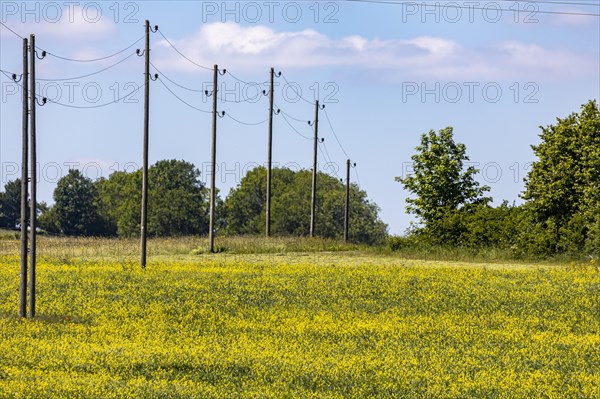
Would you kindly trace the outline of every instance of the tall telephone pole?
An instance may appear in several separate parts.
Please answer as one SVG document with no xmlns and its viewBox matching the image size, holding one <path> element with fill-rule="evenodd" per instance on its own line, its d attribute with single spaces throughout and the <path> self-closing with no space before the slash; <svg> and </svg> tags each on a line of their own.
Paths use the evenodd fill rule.
<svg viewBox="0 0 600 399">
<path fill-rule="evenodd" d="M 22 137 L 21 192 L 21 220 L 20 262 L 19 317 L 26 317 L 27 297 L 27 280 L 28 240 L 27 236 L 28 220 L 27 214 L 28 208 L 28 121 L 29 114 L 28 101 L 28 39 L 23 37 L 23 74 L 21 78 L 23 89 L 22 130 Z M 16 79 L 15 75 L 12 79 Z"/>
<path fill-rule="evenodd" d="M 318 122 L 319 106 L 319 102 L 317 99 L 315 103 L 314 136 L 313 163 L 312 184 L 311 203 L 311 207 L 310 226 L 309 235 L 311 238 L 314 237 L 315 232 L 316 214 L 316 196 L 317 174 L 317 155 L 319 138 L 318 137 Z M 320 140 L 322 143 L 323 139 Z"/>
<path fill-rule="evenodd" d="M 265 229 L 266 233 L 266 237 L 270 237 L 271 211 L 271 196 L 272 174 L 272 139 L 273 117 L 274 111 L 273 107 L 274 95 L 274 68 L 270 68 L 270 80 L 269 103 L 269 110 L 268 143 L 268 161 L 267 176 L 266 199 L 266 225 Z M 277 76 L 281 76 L 281 72 L 279 72 Z"/>
<path fill-rule="evenodd" d="M 30 230 L 31 238 L 30 249 L 29 294 L 29 318 L 35 317 L 36 293 L 36 258 L 37 200 L 37 159 L 36 136 L 36 107 L 37 103 L 36 90 L 36 71 L 35 67 L 37 54 L 36 55 L 35 34 L 30 34 L 29 47 L 30 53 L 29 57 L 30 61 L 30 72 L 29 76 L 30 80 L 29 86 L 30 92 L 30 108 L 29 112 L 30 120 L 30 172 L 31 178 L 30 213 Z M 41 59 L 46 55 L 43 51 Z M 42 104 L 46 102 L 44 99 Z"/>
<path fill-rule="evenodd" d="M 147 227 L 148 188 L 148 165 L 149 131 L 149 92 L 151 76 L 149 71 L 150 63 L 150 25 L 149 20 L 145 20 L 145 46 L 143 54 L 145 58 L 144 75 L 144 116 L 143 149 L 142 182 L 141 224 L 140 267 L 146 268 Z M 137 54 L 141 56 L 141 52 L 138 48 Z M 154 32 L 158 30 L 158 26 L 155 26 Z"/>
<path fill-rule="evenodd" d="M 36 58 L 43 59 L 47 53 L 43 51 L 41 57 L 37 57 L 35 42 L 35 35 L 31 34 L 29 41 L 23 37 L 23 73 L 19 81 L 14 73 L 12 77 L 16 82 L 22 81 L 23 92 L 22 117 L 22 149 L 21 180 L 21 209 L 20 265 L 19 308 L 19 317 L 35 318 L 36 290 L 36 258 L 37 192 L 36 125 L 36 104 L 38 104 L 36 94 L 35 62 Z M 28 229 L 31 235 L 31 244 L 28 251 Z M 28 187 L 31 181 L 31 197 L 29 202 L 28 193 Z M 27 312 L 27 295 L 29 289 L 29 312 Z M 44 97 L 39 105 L 43 105 L 48 101 Z M 29 281 L 27 266 L 29 252 Z M 29 178 L 29 170 L 31 170 L 31 178 Z M 32 163 L 28 168 L 28 162 Z"/>
<path fill-rule="evenodd" d="M 214 219 L 215 197 L 215 189 L 216 149 L 217 127 L 217 97 L 218 77 L 219 73 L 218 69 L 218 65 L 214 64 L 213 87 L 213 93 L 212 91 L 213 100 L 212 135 L 211 164 L 211 176 L 210 197 L 209 220 L 209 251 L 211 254 L 214 250 Z"/>
</svg>

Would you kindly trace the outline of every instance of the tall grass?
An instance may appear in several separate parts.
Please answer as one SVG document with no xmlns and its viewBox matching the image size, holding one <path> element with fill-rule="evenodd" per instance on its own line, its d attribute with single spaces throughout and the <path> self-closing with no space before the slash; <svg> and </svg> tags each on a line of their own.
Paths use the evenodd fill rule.
<svg viewBox="0 0 600 399">
<path fill-rule="evenodd" d="M 38 237 L 37 253 L 40 258 L 57 259 L 66 261 L 88 259 L 96 260 L 100 259 L 115 260 L 134 260 L 139 257 L 140 245 L 139 239 L 135 238 L 57 237 L 42 235 Z M 317 238 L 293 237 L 225 236 L 216 238 L 215 247 L 220 252 L 231 254 L 281 254 L 303 252 L 328 252 L 365 251 L 370 247 L 365 245 L 349 244 L 336 240 Z M 148 239 L 147 256 L 174 257 L 201 255 L 208 255 L 208 238 L 196 236 L 169 238 L 152 238 Z M 17 235 L 0 240 L 0 255 L 18 255 L 20 242 Z"/>
<path fill-rule="evenodd" d="M 218 236 L 215 241 L 216 254 L 208 253 L 208 238 L 204 236 L 187 236 L 167 238 L 152 238 L 148 239 L 147 254 L 150 258 L 166 260 L 170 259 L 207 260 L 215 258 L 230 259 L 234 257 L 247 259 L 256 256 L 261 259 L 271 256 L 294 254 L 313 257 L 313 261 L 319 259 L 324 263 L 326 258 L 334 259 L 356 257 L 370 262 L 369 257 L 387 263 L 389 259 L 395 259 L 394 263 L 410 260 L 445 261 L 530 264 L 545 264 L 598 263 L 597 258 L 565 256 L 543 259 L 517 256 L 507 248 L 481 247 L 474 248 L 468 247 L 417 244 L 400 239 L 396 241 L 396 245 L 380 246 L 371 246 L 363 244 L 345 243 L 339 240 L 319 238 L 294 237 L 234 236 Z M 140 254 L 140 243 L 138 238 L 63 237 L 40 235 L 38 239 L 37 252 L 40 259 L 69 263 L 84 260 L 104 260 L 126 262 L 137 262 Z M 18 256 L 20 243 L 18 232 L 0 232 L 0 256 Z"/>
</svg>

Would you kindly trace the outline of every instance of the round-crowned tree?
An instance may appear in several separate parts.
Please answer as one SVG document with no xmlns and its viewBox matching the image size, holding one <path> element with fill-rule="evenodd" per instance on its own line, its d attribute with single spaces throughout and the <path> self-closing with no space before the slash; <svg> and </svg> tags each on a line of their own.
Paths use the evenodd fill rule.
<svg viewBox="0 0 600 399">
<path fill-rule="evenodd" d="M 68 173 L 58 181 L 57 186 L 54 192 L 54 210 L 59 230 L 66 235 L 80 235 L 84 236 L 105 235 L 106 232 L 103 220 L 98 211 L 97 202 L 97 192 L 94 182 L 90 179 L 85 177 L 79 170 L 71 169 Z"/>
<path fill-rule="evenodd" d="M 457 224 L 448 224 L 448 216 L 459 210 L 463 210 L 487 204 L 491 199 L 483 196 L 485 192 L 489 191 L 489 187 L 480 185 L 473 177 L 479 171 L 472 166 L 466 166 L 465 162 L 469 160 L 465 144 L 454 142 L 453 127 L 448 127 L 437 132 L 433 130 L 421 135 L 420 145 L 416 147 L 417 153 L 412 156 L 413 166 L 413 173 L 405 177 L 396 177 L 396 181 L 400 182 L 413 196 L 406 199 L 408 212 L 416 215 L 420 222 L 419 231 L 438 238 L 445 237 L 442 241 L 452 240 L 461 232 L 451 231 Z"/>
</svg>

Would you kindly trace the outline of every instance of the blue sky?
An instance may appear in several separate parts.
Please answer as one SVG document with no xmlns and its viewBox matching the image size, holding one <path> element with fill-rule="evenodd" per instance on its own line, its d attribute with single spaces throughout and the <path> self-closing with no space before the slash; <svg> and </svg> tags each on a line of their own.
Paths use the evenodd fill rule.
<svg viewBox="0 0 600 399">
<path fill-rule="evenodd" d="M 151 72 L 160 71 L 160 81 L 151 82 L 150 163 L 167 158 L 185 159 L 197 165 L 207 179 L 210 156 L 211 115 L 211 100 L 202 94 L 212 83 L 212 66 L 216 63 L 229 72 L 219 77 L 220 99 L 217 107 L 228 115 L 218 121 L 217 184 L 223 197 L 249 169 L 266 161 L 267 99 L 260 94 L 271 66 L 284 75 L 276 79 L 275 104 L 286 114 L 274 118 L 274 163 L 295 168 L 311 168 L 312 152 L 311 127 L 305 122 L 314 118 L 314 97 L 327 105 L 320 115 L 319 131 L 326 144 L 319 147 L 319 168 L 342 177 L 347 153 L 357 165 L 351 176 L 381 208 L 381 216 L 394 234 L 403 233 L 413 218 L 404 212 L 406 193 L 393 178 L 410 170 L 410 159 L 421 133 L 453 125 L 457 141 L 465 143 L 472 162 L 482 170 L 477 180 L 490 186 L 495 203 L 518 201 L 528 167 L 534 159 L 530 146 L 538 142 L 539 127 L 575 111 L 588 100 L 600 98 L 600 20 L 598 16 L 550 14 L 544 12 L 600 14 L 600 2 L 580 0 L 555 4 L 544 2 L 437 2 L 455 7 L 435 7 L 433 2 L 394 2 L 390 4 L 355 2 L 204 2 L 194 1 L 98 2 L 0 2 L 0 70 L 20 74 L 22 41 L 8 27 L 21 36 L 36 33 L 36 46 L 52 54 L 36 63 L 39 91 L 55 102 L 38 109 L 39 199 L 50 202 L 55 182 L 73 166 L 83 170 L 90 178 L 140 166 L 143 119 L 143 96 L 134 90 L 143 80 L 143 59 L 134 54 L 144 41 L 111 58 L 94 62 L 69 62 L 55 56 L 81 60 L 95 59 L 121 51 L 142 37 L 145 18 L 160 29 L 151 35 Z M 20 176 L 21 99 L 18 85 L 0 73 L 0 158 L 3 184 Z M 172 45 L 189 59 L 183 58 Z"/>
</svg>

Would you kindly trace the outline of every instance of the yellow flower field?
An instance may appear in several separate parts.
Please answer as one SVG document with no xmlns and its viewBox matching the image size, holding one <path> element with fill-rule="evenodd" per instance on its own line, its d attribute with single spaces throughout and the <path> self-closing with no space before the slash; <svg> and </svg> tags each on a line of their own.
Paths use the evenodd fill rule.
<svg viewBox="0 0 600 399">
<path fill-rule="evenodd" d="M 47 258 L 38 264 L 38 316 L 34 321 L 18 319 L 18 258 L 7 255 L 0 260 L 0 398 L 599 398 L 600 394 L 600 274 L 595 268 L 533 267 L 509 268 L 413 261 L 376 264 L 332 256 L 331 262 L 282 256 L 262 262 L 255 258 L 205 257 L 174 260 L 155 258 L 144 271 L 134 263 L 96 260 L 63 262 Z"/>
</svg>

